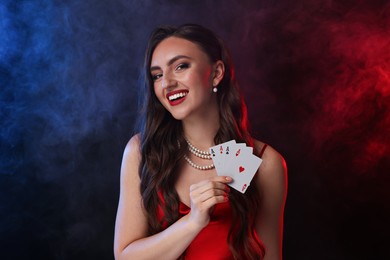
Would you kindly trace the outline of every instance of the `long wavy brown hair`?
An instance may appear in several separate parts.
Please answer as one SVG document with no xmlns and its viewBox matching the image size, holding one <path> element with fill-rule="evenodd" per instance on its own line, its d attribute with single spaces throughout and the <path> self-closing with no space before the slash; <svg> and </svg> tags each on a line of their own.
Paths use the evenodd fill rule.
<svg viewBox="0 0 390 260">
<path fill-rule="evenodd" d="M 150 235 L 160 232 L 163 228 L 155 213 L 160 206 L 164 211 L 166 221 L 169 225 L 177 221 L 179 217 L 179 208 L 180 200 L 174 186 L 187 145 L 185 141 L 181 121 L 174 119 L 158 100 L 154 92 L 153 83 L 150 72 L 151 58 L 156 47 L 160 42 L 169 37 L 176 37 L 188 40 L 198 45 L 208 56 L 211 62 L 222 61 L 225 66 L 225 75 L 218 87 L 217 98 L 219 106 L 220 122 L 220 127 L 214 139 L 216 144 L 234 139 L 238 142 L 244 142 L 248 145 L 253 146 L 253 142 L 247 128 L 247 112 L 245 104 L 237 86 L 234 75 L 234 71 L 229 52 L 221 40 L 211 31 L 199 25 L 188 24 L 177 27 L 166 26 L 155 29 L 150 38 L 146 51 L 144 64 L 145 88 L 140 124 L 141 146 L 141 152 L 142 158 L 139 173 L 141 184 L 140 188 L 144 206 L 148 219 Z M 245 195 L 232 189 L 230 199 L 233 215 L 232 225 L 229 231 L 228 242 L 231 251 L 235 259 L 262 259 L 265 253 L 264 245 L 255 238 L 255 216 L 259 208 L 259 200 L 256 185 L 250 185 Z M 158 191 L 162 192 L 165 203 L 160 202 Z"/>
</svg>

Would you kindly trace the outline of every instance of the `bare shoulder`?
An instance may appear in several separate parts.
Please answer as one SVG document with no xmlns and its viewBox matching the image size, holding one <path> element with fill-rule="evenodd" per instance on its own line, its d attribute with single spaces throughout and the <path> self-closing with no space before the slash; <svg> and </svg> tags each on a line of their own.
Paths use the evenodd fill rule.
<svg viewBox="0 0 390 260">
<path fill-rule="evenodd" d="M 262 156 L 263 161 L 258 171 L 257 177 L 256 181 L 257 185 L 261 186 L 261 190 L 266 191 L 272 191 L 285 195 L 287 188 L 287 168 L 286 163 L 282 155 L 272 147 L 258 140 L 254 140 L 254 144 L 257 150 L 260 151 L 266 146 L 264 152 Z"/>
<path fill-rule="evenodd" d="M 125 148 L 124 153 L 124 158 L 129 159 L 139 159 L 140 157 L 140 137 L 141 139 L 140 134 L 136 134 L 129 140 Z"/>
<path fill-rule="evenodd" d="M 138 172 L 139 165 L 141 160 L 140 143 L 140 135 L 136 134 L 129 140 L 124 150 L 122 161 L 121 170 L 121 175 L 122 185 L 126 185 L 129 180 L 129 178 L 133 180 L 138 182 L 139 181 Z"/>
</svg>

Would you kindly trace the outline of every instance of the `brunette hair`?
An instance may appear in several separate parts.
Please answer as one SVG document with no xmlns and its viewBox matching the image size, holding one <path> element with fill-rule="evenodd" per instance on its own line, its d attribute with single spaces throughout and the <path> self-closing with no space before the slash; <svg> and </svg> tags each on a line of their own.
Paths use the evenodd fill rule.
<svg viewBox="0 0 390 260">
<path fill-rule="evenodd" d="M 228 50 L 220 39 L 211 31 L 199 25 L 187 24 L 178 27 L 166 26 L 155 29 L 152 34 L 146 51 L 144 64 L 145 82 L 146 87 L 142 111 L 142 116 L 140 133 L 141 137 L 141 152 L 142 158 L 139 172 L 141 183 L 141 192 L 144 206 L 148 219 L 148 231 L 150 235 L 160 232 L 163 228 L 156 215 L 158 207 L 163 209 L 167 225 L 174 223 L 178 219 L 179 197 L 174 187 L 180 163 L 186 151 L 187 145 L 184 138 L 181 122 L 173 118 L 158 100 L 154 92 L 153 81 L 150 72 L 151 58 L 156 47 L 160 42 L 169 37 L 176 37 L 188 40 L 198 45 L 208 56 L 211 63 L 221 60 L 225 67 L 225 74 L 218 87 L 217 98 L 219 106 L 220 120 L 220 127 L 214 139 L 216 144 L 234 139 L 238 142 L 244 142 L 253 147 L 253 142 L 247 129 L 247 112 L 246 107 L 235 80 L 233 66 Z M 245 194 L 232 190 L 230 194 L 230 198 L 233 214 L 233 224 L 229 231 L 228 241 L 230 249 L 235 259 L 258 259 L 264 256 L 265 250 L 262 244 L 255 238 L 254 227 L 256 214 L 259 209 L 258 193 L 255 185 L 250 185 Z M 162 192 L 164 203 L 160 200 L 158 191 Z"/>
</svg>

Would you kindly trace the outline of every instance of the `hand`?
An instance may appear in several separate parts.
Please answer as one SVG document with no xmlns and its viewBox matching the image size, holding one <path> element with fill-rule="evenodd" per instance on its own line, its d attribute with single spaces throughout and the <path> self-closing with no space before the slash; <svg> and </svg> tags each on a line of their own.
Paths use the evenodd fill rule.
<svg viewBox="0 0 390 260">
<path fill-rule="evenodd" d="M 209 223 L 210 219 L 210 211 L 216 204 L 228 201 L 228 193 L 230 189 L 226 184 L 232 181 L 232 177 L 220 176 L 216 176 L 212 178 L 195 184 L 190 186 L 190 203 L 191 201 L 190 221 L 198 227 L 203 228 Z"/>
</svg>

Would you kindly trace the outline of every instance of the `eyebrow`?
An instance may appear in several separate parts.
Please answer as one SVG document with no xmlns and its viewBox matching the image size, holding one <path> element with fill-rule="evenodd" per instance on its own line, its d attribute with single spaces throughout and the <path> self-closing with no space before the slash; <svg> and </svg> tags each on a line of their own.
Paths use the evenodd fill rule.
<svg viewBox="0 0 390 260">
<path fill-rule="evenodd" d="M 174 57 L 168 61 L 166 65 L 169 66 L 171 65 L 178 60 L 183 58 L 192 59 L 188 56 L 182 55 L 178 55 Z M 158 66 L 154 66 L 150 68 L 150 71 L 162 69 Z"/>
</svg>

